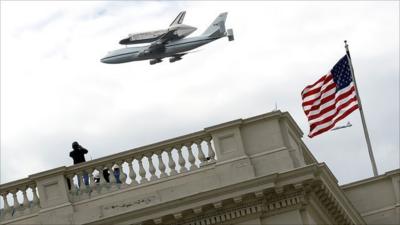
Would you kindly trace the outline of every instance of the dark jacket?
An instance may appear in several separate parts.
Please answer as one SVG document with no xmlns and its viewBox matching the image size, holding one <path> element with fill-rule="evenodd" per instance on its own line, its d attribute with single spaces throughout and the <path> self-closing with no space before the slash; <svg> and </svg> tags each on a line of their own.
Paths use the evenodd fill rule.
<svg viewBox="0 0 400 225">
<path fill-rule="evenodd" d="M 70 152 L 70 157 L 73 158 L 74 164 L 81 163 L 86 161 L 84 155 L 88 153 L 88 152 L 89 151 L 84 148 L 80 146 L 78 146 L 78 147 L 74 149 L 74 150 Z"/>
</svg>

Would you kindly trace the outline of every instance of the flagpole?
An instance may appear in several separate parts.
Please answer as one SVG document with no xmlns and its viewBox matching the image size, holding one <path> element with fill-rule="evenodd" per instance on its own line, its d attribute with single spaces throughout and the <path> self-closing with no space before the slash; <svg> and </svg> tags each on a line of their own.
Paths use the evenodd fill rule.
<svg viewBox="0 0 400 225">
<path fill-rule="evenodd" d="M 376 165 L 372 149 L 368 131 L 364 115 L 360 97 L 357 86 L 353 68 L 349 50 L 348 45 L 346 40 L 344 41 L 345 45 L 346 53 L 348 59 L 352 77 L 354 83 L 356 94 L 358 101 L 359 111 L 361 116 L 363 127 L 365 137 L 367 144 L 369 154 L 374 176 L 378 176 L 377 166 Z"/>
</svg>

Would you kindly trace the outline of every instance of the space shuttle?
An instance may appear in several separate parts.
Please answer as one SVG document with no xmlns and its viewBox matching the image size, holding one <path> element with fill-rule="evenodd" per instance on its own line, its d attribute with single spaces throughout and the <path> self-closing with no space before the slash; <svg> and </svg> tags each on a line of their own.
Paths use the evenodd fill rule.
<svg viewBox="0 0 400 225">
<path fill-rule="evenodd" d="M 149 43 L 154 41 L 158 39 L 167 33 L 171 31 L 173 31 L 174 37 L 171 37 L 171 40 L 177 39 L 181 39 L 189 35 L 194 32 L 197 28 L 187 25 L 181 23 L 183 22 L 186 12 L 187 11 L 183 11 L 178 14 L 178 15 L 173 21 L 170 25 L 168 29 L 165 29 L 145 32 L 129 34 L 128 37 L 123 39 L 119 41 L 119 44 L 124 45 L 138 44 L 145 43 Z"/>
</svg>

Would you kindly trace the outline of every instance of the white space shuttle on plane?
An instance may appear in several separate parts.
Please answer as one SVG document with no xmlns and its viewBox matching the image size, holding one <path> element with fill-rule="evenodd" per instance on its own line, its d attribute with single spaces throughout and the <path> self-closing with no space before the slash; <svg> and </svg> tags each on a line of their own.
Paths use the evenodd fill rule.
<svg viewBox="0 0 400 225">
<path fill-rule="evenodd" d="M 128 37 L 121 40 L 118 42 L 122 45 L 136 44 L 145 43 L 149 43 L 154 41 L 158 39 L 165 34 L 170 31 L 175 31 L 174 34 L 176 35 L 176 39 L 181 39 L 189 35 L 194 32 L 197 28 L 187 25 L 181 23 L 183 22 L 186 12 L 187 11 L 183 11 L 178 14 L 178 15 L 173 21 L 170 25 L 168 29 L 165 29 L 145 32 L 129 34 Z"/>
</svg>

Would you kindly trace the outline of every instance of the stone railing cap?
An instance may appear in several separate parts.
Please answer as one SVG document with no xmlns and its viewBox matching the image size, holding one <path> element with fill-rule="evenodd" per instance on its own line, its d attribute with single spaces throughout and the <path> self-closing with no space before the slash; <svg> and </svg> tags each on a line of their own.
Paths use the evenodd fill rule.
<svg viewBox="0 0 400 225">
<path fill-rule="evenodd" d="M 24 178 L 22 179 L 21 179 L 10 182 L 4 184 L 0 184 L 0 194 L 5 193 L 3 192 L 11 190 L 15 189 L 19 189 L 17 188 L 24 186 L 28 186 L 34 184 L 34 181 L 28 178 Z"/>
<path fill-rule="evenodd" d="M 66 171 L 67 167 L 66 166 L 62 166 L 60 167 L 59 167 L 49 170 L 33 174 L 28 176 L 31 179 L 37 179 L 44 178 L 50 176 L 52 176 L 58 174 L 62 174 Z"/>
</svg>

